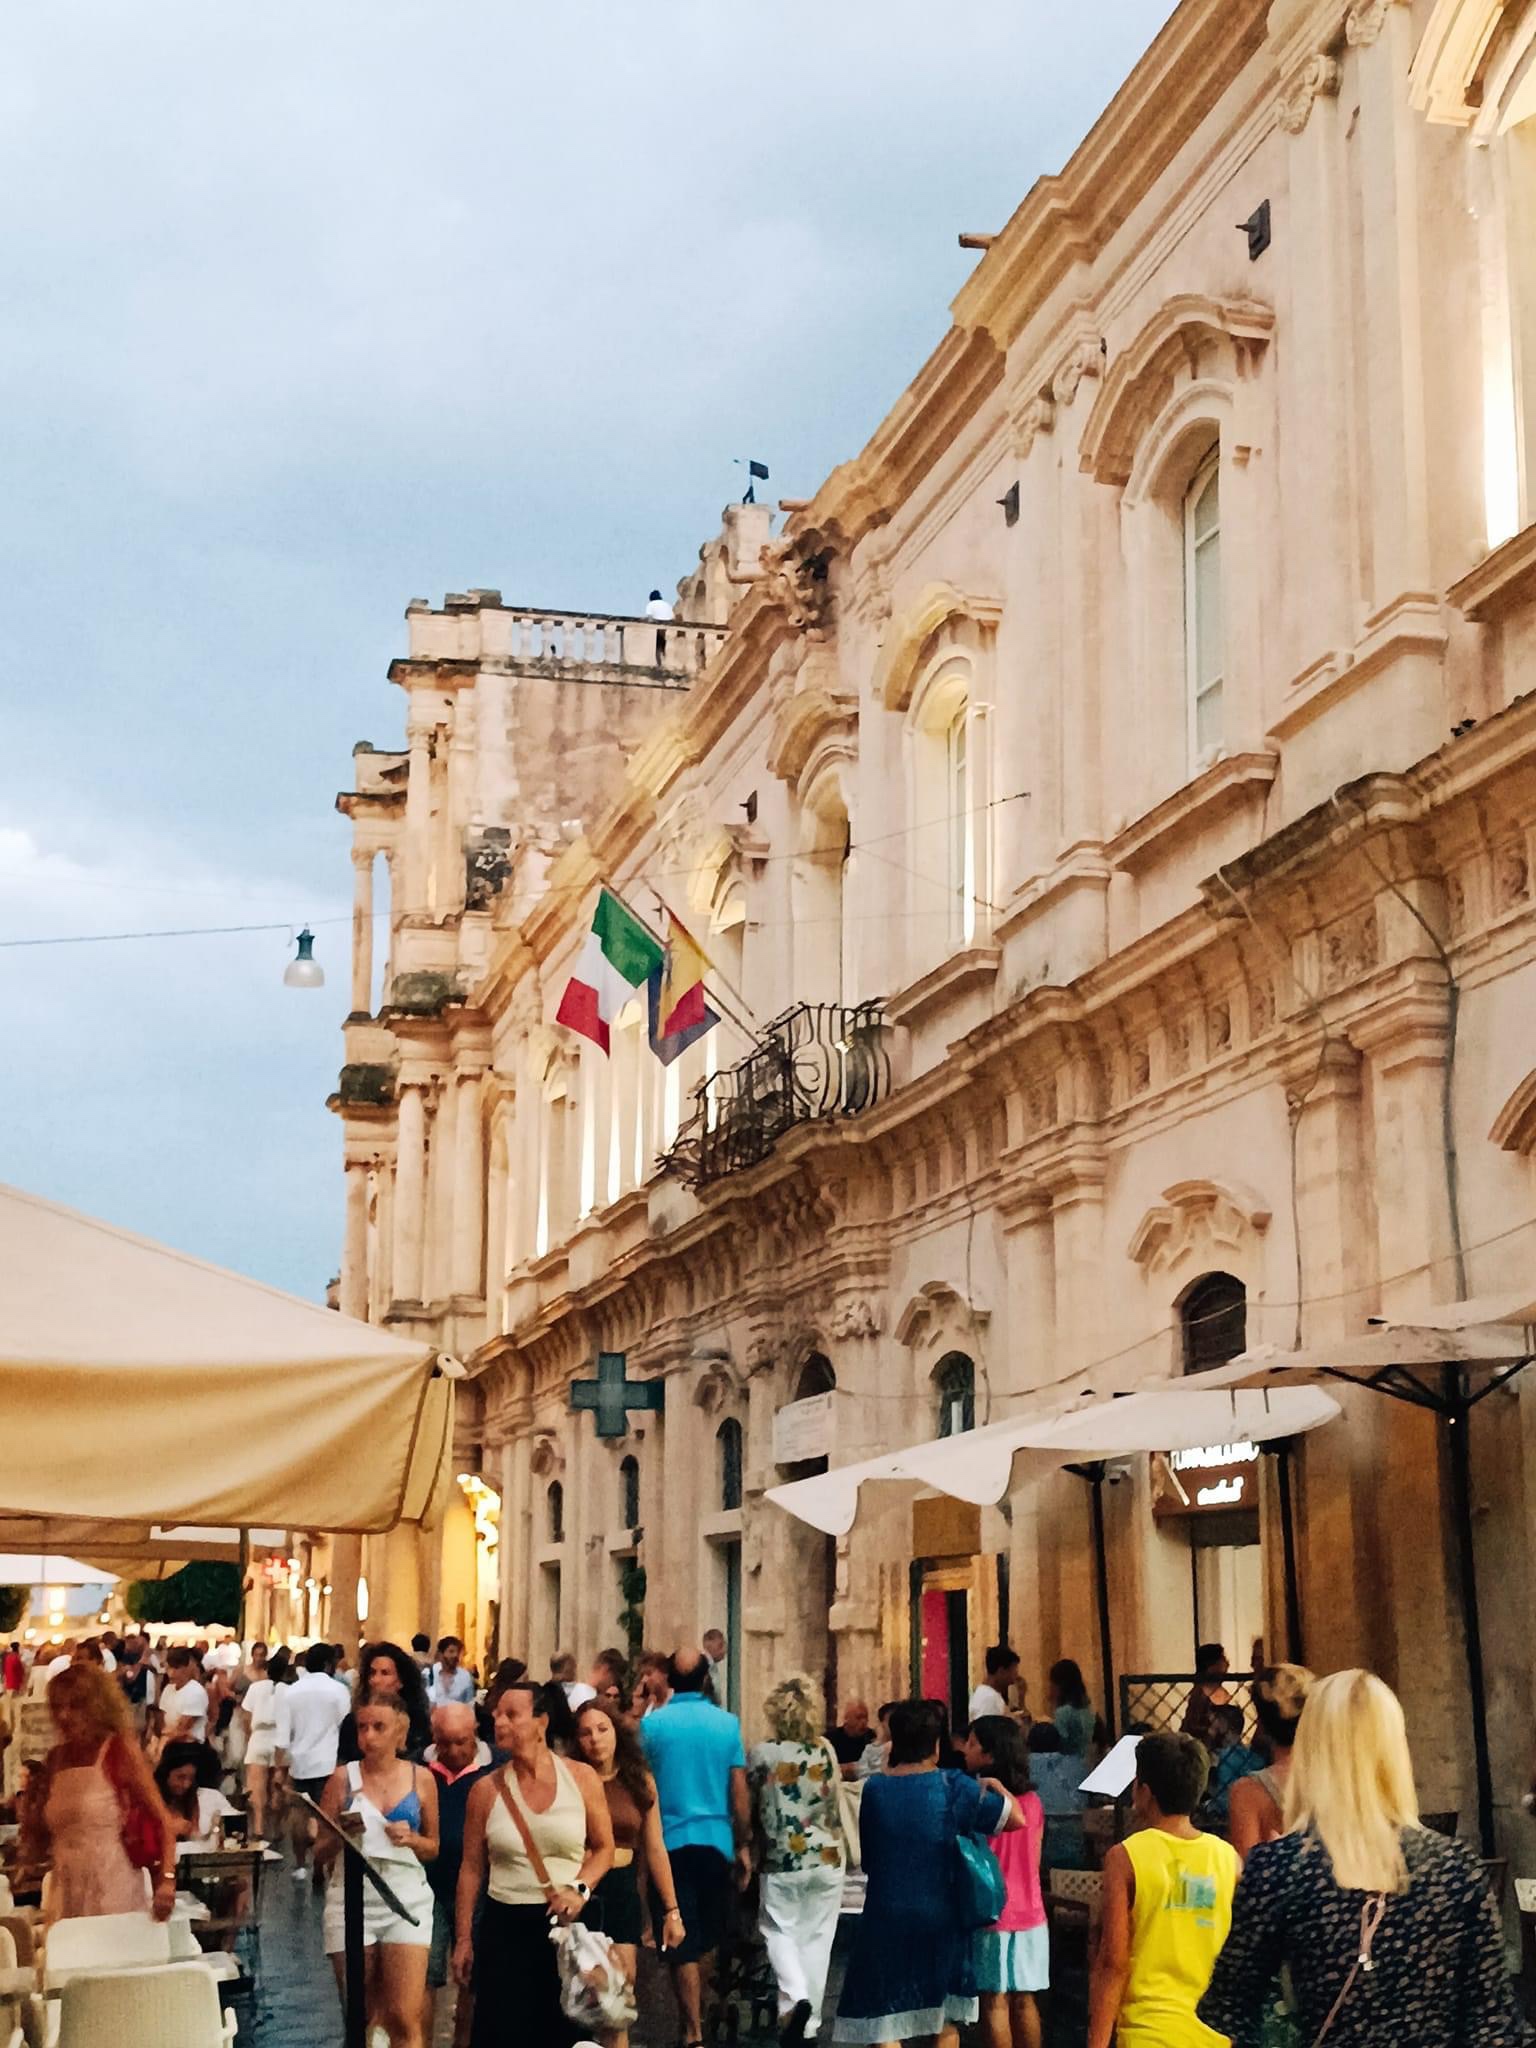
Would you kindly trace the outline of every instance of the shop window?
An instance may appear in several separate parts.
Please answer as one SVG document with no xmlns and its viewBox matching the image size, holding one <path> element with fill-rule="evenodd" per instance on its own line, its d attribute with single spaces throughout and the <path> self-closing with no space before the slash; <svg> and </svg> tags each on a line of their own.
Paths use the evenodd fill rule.
<svg viewBox="0 0 1536 2048">
<path fill-rule="evenodd" d="M 1191 761 L 1197 770 L 1224 743 L 1223 694 L 1225 663 L 1225 629 L 1221 569 L 1220 449 L 1213 449 L 1201 464 L 1189 486 L 1184 503 L 1184 591 L 1185 647 Z"/>
<path fill-rule="evenodd" d="M 548 1539 L 550 1543 L 556 1544 L 564 1542 L 564 1510 L 563 1487 L 559 1480 L 550 1484 L 546 1496 Z"/>
<path fill-rule="evenodd" d="M 934 1374 L 938 1397 L 938 1434 L 941 1438 L 963 1434 L 975 1428 L 975 1369 L 972 1360 L 962 1354 L 952 1354 L 941 1361 Z"/>
<path fill-rule="evenodd" d="M 627 1531 L 634 1532 L 640 1526 L 640 1473 L 637 1459 L 633 1455 L 624 1457 L 619 1466 L 620 1488 L 621 1526 Z"/>
<path fill-rule="evenodd" d="M 1185 1374 L 1198 1373 L 1226 1363 L 1246 1350 L 1246 1292 L 1242 1282 L 1227 1273 L 1213 1273 L 1202 1278 L 1187 1291 L 1180 1308 Z"/>
<path fill-rule="evenodd" d="M 743 1502 L 743 1434 L 740 1422 L 729 1417 L 719 1425 L 716 1438 L 717 1446 L 720 1509 L 727 1512 L 740 1509 Z"/>
</svg>

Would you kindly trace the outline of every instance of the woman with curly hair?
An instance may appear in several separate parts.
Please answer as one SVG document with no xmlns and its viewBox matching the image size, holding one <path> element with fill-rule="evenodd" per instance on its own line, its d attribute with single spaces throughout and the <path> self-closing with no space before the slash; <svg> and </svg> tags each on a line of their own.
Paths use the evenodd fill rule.
<svg viewBox="0 0 1536 2048">
<path fill-rule="evenodd" d="M 386 1693 L 398 1699 L 407 1723 L 401 1754 L 419 1763 L 431 1741 L 430 1715 L 422 1670 L 410 1652 L 387 1640 L 365 1645 L 359 1660 L 358 1698 L 371 1693 Z M 355 1714 L 349 1712 L 339 1727 L 338 1764 L 344 1765 L 359 1761 L 361 1756 Z"/>
<path fill-rule="evenodd" d="M 1313 1681 L 1312 1672 L 1299 1665 L 1283 1663 L 1264 1670 L 1253 1680 L 1252 1697 L 1260 1745 L 1267 1757 L 1265 1768 L 1234 1783 L 1229 1795 L 1229 1841 L 1244 1862 L 1255 1845 L 1277 1839 L 1284 1831 L 1283 1812 L 1297 1727 Z"/>
<path fill-rule="evenodd" d="M 771 1739 L 753 1746 L 747 1761 L 760 1854 L 760 1927 L 777 1986 L 782 2039 L 792 2044 L 817 2035 L 842 1896 L 845 1854 L 838 1798 L 839 1770 L 834 1752 L 822 1735 L 826 1711 L 821 1688 L 809 1674 L 794 1673 L 774 1688 L 763 1704 Z"/>
<path fill-rule="evenodd" d="M 60 1741 L 48 1756 L 45 1801 L 38 1816 L 40 1837 L 27 1860 L 41 1860 L 46 1848 L 52 1876 L 47 1908 L 47 1920 L 151 1910 L 157 1919 L 168 1919 L 174 1903 L 176 1846 L 172 1825 L 141 1748 L 133 1738 L 127 1700 L 114 1678 L 93 1662 L 68 1665 L 47 1683 L 47 1700 Z M 123 1837 L 130 1812 L 141 1817 L 135 1862 Z M 151 1850 L 152 1896 L 147 1893 L 143 1856 Z"/>
<path fill-rule="evenodd" d="M 600 1697 L 582 1704 L 573 1718 L 576 1755 L 597 1773 L 606 1798 L 614 1836 L 613 1865 L 597 1886 L 582 1916 L 585 1922 L 610 1937 L 633 1986 L 644 1926 L 646 1897 L 660 1905 L 660 1947 L 674 1949 L 685 1935 L 664 1840 L 655 1783 L 634 1729 Z M 627 2029 L 604 2032 L 606 2048 L 628 2048 Z"/>
</svg>

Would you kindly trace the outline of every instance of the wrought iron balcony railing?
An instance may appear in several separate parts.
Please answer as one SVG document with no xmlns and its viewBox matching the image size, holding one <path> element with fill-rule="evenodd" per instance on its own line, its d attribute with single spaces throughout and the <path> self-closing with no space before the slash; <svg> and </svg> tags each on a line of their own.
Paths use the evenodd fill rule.
<svg viewBox="0 0 1536 2048">
<path fill-rule="evenodd" d="M 762 1162 L 786 1133 L 801 1124 L 859 1115 L 890 1094 L 891 1072 L 882 1004 L 868 1002 L 854 1006 L 798 1004 L 768 1025 L 759 1044 L 735 1066 L 710 1074 L 692 1093 L 693 1108 L 661 1165 L 697 1189 Z"/>
</svg>

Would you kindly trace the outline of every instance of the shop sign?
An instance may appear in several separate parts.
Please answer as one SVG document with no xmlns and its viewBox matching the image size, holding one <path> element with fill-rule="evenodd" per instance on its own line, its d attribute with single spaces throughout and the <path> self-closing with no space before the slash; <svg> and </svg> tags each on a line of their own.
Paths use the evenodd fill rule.
<svg viewBox="0 0 1536 2048">
<path fill-rule="evenodd" d="M 774 1417 L 773 1446 L 774 1461 L 779 1465 L 794 1464 L 830 1456 L 832 1439 L 832 1392 L 826 1391 L 795 1401 L 778 1410 Z"/>
<path fill-rule="evenodd" d="M 1188 1448 L 1153 1456 L 1153 1513 L 1164 1517 L 1187 1516 L 1256 1508 L 1258 1504 L 1258 1447 L 1252 1443 L 1243 1441 Z"/>
</svg>

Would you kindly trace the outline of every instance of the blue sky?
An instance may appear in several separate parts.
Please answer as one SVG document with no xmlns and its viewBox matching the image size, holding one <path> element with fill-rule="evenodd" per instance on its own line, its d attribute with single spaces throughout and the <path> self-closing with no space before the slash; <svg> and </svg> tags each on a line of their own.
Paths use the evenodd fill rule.
<svg viewBox="0 0 1536 2048">
<path fill-rule="evenodd" d="M 0 781 L 0 939 L 345 917 L 351 885 L 344 824 L 331 809 L 356 738 L 398 742 L 399 701 L 384 679 L 409 597 L 486 584 L 522 601 L 627 611 L 686 571 L 751 453 L 771 463 L 774 494 L 803 495 L 862 442 L 939 337 L 968 264 L 955 233 L 999 226 L 1039 173 L 1058 169 L 1167 14 L 1166 0 L 1103 0 L 1090 10 L 1031 0 L 859 0 L 743 9 L 697 0 L 508 7 L 485 0 L 264 0 L 263 6 L 73 0 L 68 7 L 10 8 L 0 29 L 0 542 L 6 770 Z M 339 1126 L 325 1112 L 346 998 L 345 925 L 319 927 L 328 988 L 304 997 L 281 989 L 287 933 L 4 950 L 0 1037 L 9 1082 L 0 1177 L 302 1293 L 317 1294 L 336 1265 L 340 1223 Z"/>
</svg>

